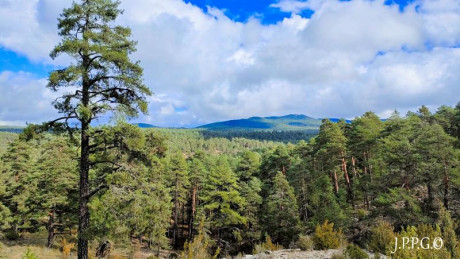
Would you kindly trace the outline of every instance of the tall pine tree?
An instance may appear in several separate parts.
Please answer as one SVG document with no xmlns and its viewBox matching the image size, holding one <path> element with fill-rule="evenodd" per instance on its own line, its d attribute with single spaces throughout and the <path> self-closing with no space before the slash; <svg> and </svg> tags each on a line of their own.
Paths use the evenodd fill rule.
<svg viewBox="0 0 460 259">
<path fill-rule="evenodd" d="M 68 67 L 54 71 L 50 74 L 48 87 L 56 91 L 69 87 L 74 88 L 73 92 L 64 94 L 54 103 L 55 107 L 63 116 L 47 124 L 49 126 L 61 125 L 71 132 L 77 130 L 80 135 L 79 184 L 79 216 L 78 243 L 78 259 L 88 259 L 88 236 L 86 232 L 90 220 L 88 204 L 92 196 L 97 193 L 97 189 L 91 189 L 89 172 L 92 166 L 90 155 L 99 151 L 91 143 L 93 137 L 90 130 L 90 123 L 106 112 L 115 111 L 121 112 L 129 116 L 136 116 L 139 110 L 146 112 L 147 108 L 145 96 L 151 94 L 150 90 L 142 83 L 142 69 L 137 62 L 131 62 L 129 56 L 135 49 L 135 42 L 129 39 L 131 32 L 129 28 L 115 25 L 114 21 L 122 11 L 118 8 L 120 1 L 102 0 L 82 0 L 78 3 L 73 3 L 70 8 L 64 9 L 58 24 L 59 34 L 63 39 L 53 50 L 50 54 L 52 58 L 65 54 L 74 61 Z M 79 123 L 77 128 L 71 128 L 70 123 L 76 119 Z"/>
<path fill-rule="evenodd" d="M 273 241 L 287 247 L 297 236 L 300 230 L 300 224 L 298 208 L 293 188 L 289 184 L 282 172 L 279 172 L 274 179 L 272 190 L 267 198 L 266 207 L 267 220 L 266 231 L 271 237 Z"/>
</svg>

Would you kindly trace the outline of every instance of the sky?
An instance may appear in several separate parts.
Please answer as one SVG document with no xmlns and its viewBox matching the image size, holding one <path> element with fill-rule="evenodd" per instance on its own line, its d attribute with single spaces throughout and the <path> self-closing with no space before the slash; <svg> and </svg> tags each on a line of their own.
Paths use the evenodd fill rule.
<svg viewBox="0 0 460 259">
<path fill-rule="evenodd" d="M 409 110 L 415 111 L 423 104 L 435 111 L 440 105 L 455 105 L 460 99 L 460 0 L 259 0 L 122 0 L 120 7 L 125 10 L 116 23 L 132 28 L 132 38 L 138 42 L 138 51 L 132 55 L 132 60 L 139 60 L 144 70 L 144 80 L 154 93 L 149 99 L 149 114 L 141 116 L 134 121 L 169 127 L 191 127 L 211 122 L 257 116 L 273 116 L 291 114 L 303 114 L 317 118 L 332 117 L 354 118 L 371 109 L 384 119 L 396 109 L 403 114 Z M 67 56 L 52 60 L 48 54 L 60 40 L 57 31 L 57 19 L 64 8 L 71 4 L 72 0 L 0 0 L 0 125 L 22 125 L 47 121 L 58 116 L 51 103 L 59 95 L 46 88 L 48 72 L 67 65 L 71 61 Z"/>
</svg>

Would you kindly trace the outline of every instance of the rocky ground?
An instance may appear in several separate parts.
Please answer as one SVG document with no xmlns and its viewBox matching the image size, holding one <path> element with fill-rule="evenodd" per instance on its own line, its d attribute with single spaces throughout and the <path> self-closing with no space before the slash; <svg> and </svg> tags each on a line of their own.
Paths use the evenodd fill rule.
<svg viewBox="0 0 460 259">
<path fill-rule="evenodd" d="M 342 254 L 343 250 L 341 249 L 320 250 L 308 251 L 302 251 L 298 249 L 292 250 L 267 251 L 263 253 L 255 255 L 247 255 L 242 258 L 245 259 L 327 259 L 331 258 L 335 254 Z M 369 253 L 369 258 L 373 259 L 373 254 Z M 379 258 L 386 258 L 384 255 Z"/>
</svg>

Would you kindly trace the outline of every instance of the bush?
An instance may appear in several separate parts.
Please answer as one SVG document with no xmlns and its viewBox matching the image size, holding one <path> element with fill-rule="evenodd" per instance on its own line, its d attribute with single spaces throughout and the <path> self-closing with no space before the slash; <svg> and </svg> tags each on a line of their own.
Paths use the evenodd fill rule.
<svg viewBox="0 0 460 259">
<path fill-rule="evenodd" d="M 268 250 L 269 251 L 275 251 L 283 249 L 283 248 L 281 245 L 277 244 L 273 244 L 270 236 L 268 235 L 266 235 L 266 240 L 264 243 L 258 244 L 254 247 L 253 252 L 253 254 L 257 254 L 262 253 Z"/>
<path fill-rule="evenodd" d="M 332 255 L 330 259 L 346 259 L 346 257 L 342 254 L 336 253 Z"/>
<path fill-rule="evenodd" d="M 66 238 L 63 238 L 61 242 L 61 250 L 64 256 L 69 256 L 72 250 L 75 246 L 75 244 L 73 243 L 69 243 Z"/>
<path fill-rule="evenodd" d="M 375 253 L 379 253 L 389 255 L 394 244 L 395 237 L 395 233 L 393 231 L 393 226 L 387 222 L 382 220 L 377 223 L 376 226 L 371 229 L 371 236 L 369 244 L 369 248 Z"/>
<path fill-rule="evenodd" d="M 213 257 L 209 252 L 210 248 L 209 243 L 210 239 L 205 232 L 204 227 L 204 223 L 203 219 L 200 223 L 198 230 L 198 235 L 193 238 L 193 240 L 184 244 L 184 249 L 180 254 L 179 258 L 184 259 L 213 259 L 217 258 L 220 252 L 220 248 L 218 247 Z"/>
<path fill-rule="evenodd" d="M 445 246 L 440 249 L 397 249 L 393 255 L 392 253 L 392 258 L 409 259 L 415 258 L 420 259 L 448 259 L 453 258 L 447 248 Z M 433 227 L 429 225 L 419 225 L 420 230 L 413 226 L 407 226 L 404 230 L 404 227 L 401 231 L 397 236 L 398 240 L 402 240 L 404 237 L 409 238 L 416 236 L 421 237 L 421 234 L 431 238 L 429 240 L 434 240 L 430 237 L 437 237 L 441 236 L 441 230 L 439 226 Z"/>
<path fill-rule="evenodd" d="M 30 250 L 30 248 L 27 248 L 26 252 L 25 253 L 22 257 L 22 259 L 39 259 L 37 255 Z"/>
<path fill-rule="evenodd" d="M 297 244 L 298 246 L 302 251 L 313 250 L 313 242 L 310 236 L 303 235 L 299 235 L 299 238 Z"/>
<path fill-rule="evenodd" d="M 339 248 L 341 246 L 343 239 L 344 241 L 343 235 L 341 230 L 335 231 L 334 228 L 334 224 L 330 223 L 326 220 L 322 225 L 317 225 L 312 240 L 314 244 L 315 249 L 323 250 Z"/>
<path fill-rule="evenodd" d="M 358 209 L 357 211 L 357 215 L 359 220 L 363 220 L 367 215 L 367 211 L 363 209 Z"/>
<path fill-rule="evenodd" d="M 344 252 L 344 254 L 347 258 L 354 259 L 368 259 L 369 257 L 367 253 L 357 246 L 351 244 L 349 245 L 348 245 Z"/>
<path fill-rule="evenodd" d="M 20 234 L 16 231 L 9 229 L 11 230 L 6 230 L 4 234 L 4 236 L 7 240 L 12 241 L 18 240 L 20 238 Z"/>
</svg>

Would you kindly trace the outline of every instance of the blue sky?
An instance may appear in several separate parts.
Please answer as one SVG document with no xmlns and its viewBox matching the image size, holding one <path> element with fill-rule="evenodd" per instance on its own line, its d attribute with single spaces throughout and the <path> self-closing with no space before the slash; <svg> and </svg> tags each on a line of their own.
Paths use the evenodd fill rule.
<svg viewBox="0 0 460 259">
<path fill-rule="evenodd" d="M 256 0 L 252 1 L 244 0 L 188 0 L 185 2 L 191 3 L 199 7 L 204 11 L 206 11 L 208 6 L 215 7 L 224 10 L 224 13 L 233 20 L 241 22 L 245 22 L 251 17 L 255 16 L 261 19 L 263 24 L 273 24 L 290 16 L 290 12 L 284 12 L 277 8 L 270 7 L 270 5 L 278 3 L 280 1 L 268 0 Z M 402 9 L 415 0 L 386 0 L 385 5 L 398 5 L 400 9 Z M 314 11 L 310 9 L 306 9 L 301 12 L 300 15 L 309 19 L 314 12 Z M 351 1 L 349 0 L 340 0 L 343 1 Z"/>
<path fill-rule="evenodd" d="M 191 0 L 189 1 L 185 1 L 200 7 L 203 11 L 207 11 L 207 6 L 215 7 L 224 10 L 224 13 L 234 21 L 242 22 L 246 22 L 250 18 L 254 16 L 262 20 L 262 24 L 273 24 L 290 16 L 290 12 L 283 12 L 276 8 L 270 7 L 270 5 L 278 1 L 256 0 L 257 1 L 234 0 Z M 312 13 L 312 10 L 306 10 L 301 14 L 305 17 L 310 17 Z"/>
<path fill-rule="evenodd" d="M 215 121 L 255 116 L 267 116 L 294 113 L 318 117 L 336 117 L 353 118 L 371 109 L 384 118 L 397 108 L 403 113 L 425 104 L 435 110 L 440 104 L 453 105 L 459 101 L 460 61 L 460 2 L 456 0 L 307 0 L 244 1 L 240 0 L 128 0 L 120 5 L 126 12 L 117 21 L 132 28 L 134 38 L 138 43 L 138 50 L 132 58 L 140 61 L 145 71 L 145 82 L 155 94 L 150 100 L 149 114 L 137 120 L 161 126 L 194 126 Z M 49 58 L 49 51 L 61 40 L 57 34 L 56 21 L 61 10 L 70 4 L 72 0 L 12 0 L 0 4 L 0 87 L 4 94 L 0 98 L 0 125 L 23 125 L 27 122 L 41 122 L 57 116 L 50 103 L 58 96 L 45 88 L 49 71 L 68 64 L 71 59 L 64 57 L 54 61 Z"/>
</svg>

